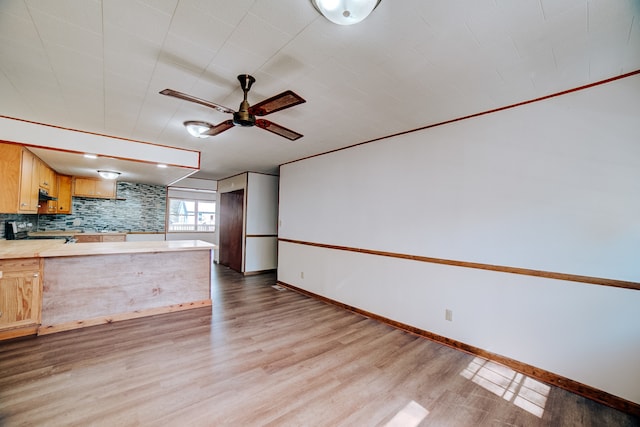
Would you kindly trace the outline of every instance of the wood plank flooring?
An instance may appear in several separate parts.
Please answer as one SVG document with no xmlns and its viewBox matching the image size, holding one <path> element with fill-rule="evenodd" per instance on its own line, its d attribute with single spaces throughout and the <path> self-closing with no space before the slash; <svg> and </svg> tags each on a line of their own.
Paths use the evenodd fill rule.
<svg viewBox="0 0 640 427">
<path fill-rule="evenodd" d="M 214 266 L 213 309 L 204 308 L 0 343 L 0 426 L 447 426 L 631 426 L 640 424 L 636 418 L 557 388 L 534 381 L 504 367 L 412 335 L 289 290 L 274 290 L 275 274 L 267 274 L 245 277 L 223 266 Z"/>
</svg>

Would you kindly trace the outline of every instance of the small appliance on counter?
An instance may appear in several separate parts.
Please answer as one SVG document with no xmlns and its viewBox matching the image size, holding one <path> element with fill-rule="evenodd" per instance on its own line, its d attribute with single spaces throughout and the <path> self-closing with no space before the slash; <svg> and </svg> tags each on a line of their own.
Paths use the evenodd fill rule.
<svg viewBox="0 0 640 427">
<path fill-rule="evenodd" d="M 6 221 L 5 226 L 5 238 L 8 240 L 20 240 L 28 238 L 28 234 L 29 228 L 27 227 L 32 225 L 25 222 L 11 221 Z"/>
<path fill-rule="evenodd" d="M 6 240 L 20 240 L 51 239 L 61 239 L 65 240 L 65 243 L 75 243 L 76 239 L 72 236 L 47 236 L 41 235 L 37 236 L 29 235 L 33 227 L 32 223 L 16 221 L 5 221 L 5 236 Z"/>
</svg>

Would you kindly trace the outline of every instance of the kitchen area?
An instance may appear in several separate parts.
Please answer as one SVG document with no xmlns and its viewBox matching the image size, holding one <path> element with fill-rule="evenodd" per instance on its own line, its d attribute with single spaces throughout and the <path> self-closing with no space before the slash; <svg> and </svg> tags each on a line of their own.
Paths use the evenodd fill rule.
<svg viewBox="0 0 640 427">
<path fill-rule="evenodd" d="M 77 242 L 102 241 L 115 241 L 138 240 L 145 238 L 149 240 L 165 240 L 166 186 L 112 181 L 115 188 L 114 198 L 101 198 L 72 195 L 70 203 L 71 208 L 68 214 L 37 213 L 33 214 L 12 214 L 0 213 L 1 228 L 0 238 L 13 239 L 11 226 L 7 232 L 7 223 L 15 224 L 16 233 L 21 233 L 15 238 L 56 237 L 62 238 L 78 236 Z"/>
<path fill-rule="evenodd" d="M 0 191 L 0 340 L 32 335 L 41 335 L 133 318 L 194 308 L 211 306 L 211 271 L 214 254 L 213 233 L 206 242 L 194 235 L 186 237 L 179 234 L 168 240 L 165 228 L 167 186 L 102 179 L 95 176 L 71 176 L 60 174 L 38 157 L 30 147 L 12 143 L 0 143 L 0 173 L 2 185 Z"/>
</svg>

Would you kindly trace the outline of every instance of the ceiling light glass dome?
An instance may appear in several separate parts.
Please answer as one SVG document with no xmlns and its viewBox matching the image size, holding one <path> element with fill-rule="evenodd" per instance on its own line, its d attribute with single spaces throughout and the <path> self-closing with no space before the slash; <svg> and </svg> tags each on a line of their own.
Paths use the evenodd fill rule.
<svg viewBox="0 0 640 427">
<path fill-rule="evenodd" d="M 341 25 L 350 25 L 358 23 L 365 19 L 377 6 L 381 0 L 311 0 L 315 8 L 325 17 L 332 22 Z"/>
</svg>

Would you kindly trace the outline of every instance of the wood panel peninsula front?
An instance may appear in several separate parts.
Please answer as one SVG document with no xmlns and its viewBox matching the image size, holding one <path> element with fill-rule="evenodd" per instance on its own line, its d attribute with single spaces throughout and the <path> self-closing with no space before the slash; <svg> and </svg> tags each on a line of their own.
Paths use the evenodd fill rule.
<svg viewBox="0 0 640 427">
<path fill-rule="evenodd" d="M 11 316 L 0 317 L 0 339 L 36 334 L 41 335 L 111 322 L 200 307 L 211 306 L 211 270 L 214 245 L 199 240 L 65 244 L 60 240 L 26 240 L 22 241 L 0 241 L 0 295 L 5 311 Z M 24 278 L 17 280 L 15 270 L 24 271 Z"/>
</svg>

